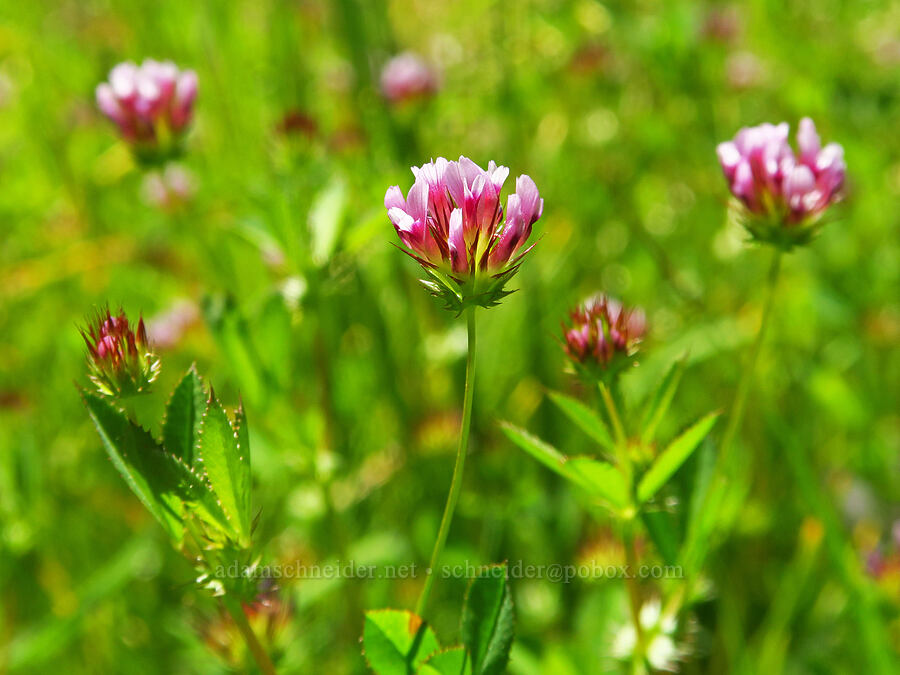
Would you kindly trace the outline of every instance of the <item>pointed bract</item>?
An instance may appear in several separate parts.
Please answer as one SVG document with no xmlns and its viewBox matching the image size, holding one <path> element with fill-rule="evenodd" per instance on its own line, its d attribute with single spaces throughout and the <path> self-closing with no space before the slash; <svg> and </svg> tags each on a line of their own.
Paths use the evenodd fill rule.
<svg viewBox="0 0 900 675">
<path fill-rule="evenodd" d="M 87 350 L 88 376 L 102 395 L 113 397 L 125 397 L 147 392 L 160 373 L 160 363 L 149 343 L 143 319 L 139 318 L 137 325 L 133 328 L 123 310 L 116 315 L 112 315 L 108 307 L 95 315 L 81 331 Z"/>
</svg>

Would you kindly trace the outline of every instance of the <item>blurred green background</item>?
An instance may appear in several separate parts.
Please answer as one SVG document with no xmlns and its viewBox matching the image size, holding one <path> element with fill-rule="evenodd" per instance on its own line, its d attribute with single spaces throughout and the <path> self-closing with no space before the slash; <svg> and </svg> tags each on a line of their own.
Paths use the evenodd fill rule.
<svg viewBox="0 0 900 675">
<path fill-rule="evenodd" d="M 593 449 L 544 398 L 547 387 L 578 393 L 556 339 L 567 308 L 599 289 L 646 309 L 651 330 L 641 366 L 627 376 L 626 394 L 644 393 L 673 358 L 689 349 L 691 364 L 668 421 L 670 435 L 708 409 L 728 407 L 757 321 L 769 252 L 749 246 L 725 218 L 726 189 L 714 148 L 744 125 L 814 117 L 824 140 L 843 143 L 849 169 L 846 202 L 812 245 L 787 257 L 741 440 L 741 462 L 751 493 L 736 527 L 709 559 L 707 593 L 679 622 L 685 673 L 862 673 L 896 662 L 900 633 L 900 560 L 889 530 L 900 514 L 900 295 L 900 134 L 900 2 L 824 0 L 732 4 L 653 0 L 601 3 L 594 0 L 262 0 L 227 2 L 73 1 L 4 3 L 0 11 L 0 671 L 31 673 L 218 673 L 234 666 L 213 654 L 232 642 L 214 601 L 192 592 L 192 567 L 174 551 L 111 466 L 72 385 L 86 382 L 78 326 L 93 308 L 106 303 L 149 318 L 164 361 L 156 408 L 194 360 L 228 406 L 243 396 L 251 425 L 258 531 L 269 561 L 398 563 L 427 561 L 448 487 L 461 405 L 466 330 L 417 287 L 417 266 L 398 250 L 381 202 L 389 184 L 411 185 L 410 166 L 440 155 L 495 161 L 534 178 L 546 202 L 537 245 L 512 285 L 521 290 L 480 316 L 473 448 L 446 560 L 556 562 L 617 559 L 607 525 L 570 488 L 511 445 L 497 429 L 500 418 L 519 423 L 573 455 Z M 144 198 L 143 177 L 94 105 L 93 90 L 116 62 L 166 57 L 199 73 L 200 92 L 184 165 L 194 175 L 195 195 L 177 208 L 161 209 Z M 620 581 L 516 581 L 517 637 L 510 673 L 617 673 L 610 649 L 627 607 Z M 413 607 L 421 581 L 336 579 L 283 584 L 279 593 L 287 623 L 277 640 L 283 672 L 365 673 L 358 643 L 364 607 Z M 415 50 L 442 73 L 435 97 L 392 108 L 378 94 L 379 70 L 392 54 Z M 437 581 L 431 616 L 441 636 L 455 636 L 464 581 Z M 694 460 L 678 474 L 671 503 L 696 470 Z M 873 550 L 888 562 L 872 570 Z"/>
</svg>

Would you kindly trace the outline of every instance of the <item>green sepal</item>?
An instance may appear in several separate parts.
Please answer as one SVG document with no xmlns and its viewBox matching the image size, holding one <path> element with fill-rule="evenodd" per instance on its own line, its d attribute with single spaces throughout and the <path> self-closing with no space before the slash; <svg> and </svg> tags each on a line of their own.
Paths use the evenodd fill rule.
<svg viewBox="0 0 900 675">
<path fill-rule="evenodd" d="M 816 217 L 807 222 L 789 224 L 785 222 L 786 213 L 774 213 L 770 215 L 763 215 L 750 212 L 739 200 L 734 199 L 730 202 L 728 218 L 741 225 L 750 235 L 752 241 L 773 246 L 787 253 L 796 247 L 807 245 L 815 238 L 821 228 L 825 224 L 821 217 Z"/>
<path fill-rule="evenodd" d="M 477 275 L 466 279 L 458 278 L 425 264 L 420 260 L 424 271 L 429 278 L 420 280 L 423 286 L 434 296 L 444 302 L 444 308 L 459 315 L 468 307 L 477 307 L 490 308 L 499 304 L 501 300 L 516 291 L 505 289 L 505 285 L 518 271 L 520 263 L 515 264 L 497 275 Z"/>
</svg>

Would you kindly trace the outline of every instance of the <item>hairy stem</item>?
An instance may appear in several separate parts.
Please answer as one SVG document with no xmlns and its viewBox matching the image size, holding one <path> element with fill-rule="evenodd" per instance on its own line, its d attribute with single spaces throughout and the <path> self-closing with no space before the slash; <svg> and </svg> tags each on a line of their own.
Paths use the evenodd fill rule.
<svg viewBox="0 0 900 675">
<path fill-rule="evenodd" d="M 420 617 L 426 609 L 438 562 L 447 538 L 455 509 L 461 492 L 464 467 L 468 446 L 474 390 L 475 358 L 476 347 L 475 308 L 471 307 L 466 310 L 468 337 L 468 348 L 462 421 L 456 458 L 450 489 L 432 554 L 429 568 L 426 573 L 425 583 L 416 607 L 416 612 Z"/>
</svg>

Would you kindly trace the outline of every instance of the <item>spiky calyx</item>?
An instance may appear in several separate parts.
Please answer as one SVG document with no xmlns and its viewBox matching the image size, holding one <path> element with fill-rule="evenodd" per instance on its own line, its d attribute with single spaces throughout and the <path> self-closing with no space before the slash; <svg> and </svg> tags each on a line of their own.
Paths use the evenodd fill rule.
<svg viewBox="0 0 900 675">
<path fill-rule="evenodd" d="M 142 316 L 133 329 L 124 311 L 120 309 L 118 315 L 112 315 L 108 307 L 95 315 L 81 331 L 87 350 L 88 375 L 100 394 L 110 397 L 121 398 L 146 393 L 160 373 L 160 362 L 150 346 Z"/>
</svg>

